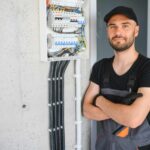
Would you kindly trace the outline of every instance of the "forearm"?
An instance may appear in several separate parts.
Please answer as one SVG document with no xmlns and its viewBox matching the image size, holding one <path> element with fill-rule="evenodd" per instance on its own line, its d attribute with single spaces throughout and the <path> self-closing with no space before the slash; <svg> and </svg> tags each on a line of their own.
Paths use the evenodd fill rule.
<svg viewBox="0 0 150 150">
<path fill-rule="evenodd" d="M 131 106 L 127 105 L 119 104 L 114 103 L 110 101 L 104 97 L 103 96 L 99 96 L 96 101 L 96 105 L 111 118 L 115 121 L 119 123 L 120 124 L 127 126 L 130 126 L 128 127 L 132 126 L 132 122 L 134 118 L 134 116 L 133 118 L 134 114 L 130 112 L 132 112 L 131 108 L 132 110 Z"/>
<path fill-rule="evenodd" d="M 92 104 L 87 104 L 89 105 L 85 105 L 87 106 L 83 108 L 83 115 L 88 119 L 99 121 L 108 119 L 111 117 L 107 117 L 109 116 L 105 114 L 107 113 L 105 113 L 98 107 L 93 106 Z"/>
</svg>

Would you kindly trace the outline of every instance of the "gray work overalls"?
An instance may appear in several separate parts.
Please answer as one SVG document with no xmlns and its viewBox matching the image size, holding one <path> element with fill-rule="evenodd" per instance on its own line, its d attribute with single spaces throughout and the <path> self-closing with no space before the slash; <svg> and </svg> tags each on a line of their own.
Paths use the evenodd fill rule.
<svg viewBox="0 0 150 150">
<path fill-rule="evenodd" d="M 127 136 L 122 138 L 112 134 L 113 131 L 117 129 L 117 128 L 121 125 L 111 119 L 107 119 L 109 120 L 106 120 L 98 122 L 99 131 L 98 134 L 96 144 L 96 150 L 137 150 L 137 146 L 138 147 L 150 144 L 150 126 L 148 120 L 149 119 L 144 119 L 146 120 L 138 127 L 134 129 L 129 128 L 129 132 Z M 109 85 L 109 64 L 105 63 L 104 65 L 106 65 L 105 67 L 103 85 L 104 85 L 101 89 L 101 93 L 99 93 L 113 102 L 117 103 L 121 103 L 122 98 L 129 94 L 131 91 L 133 86 L 136 79 L 136 75 L 133 74 L 135 73 L 131 73 L 131 74 L 128 81 L 127 86 L 130 90 L 126 90 L 122 91 L 122 90 L 111 89 Z M 148 118 L 150 115 L 148 115 Z"/>
</svg>

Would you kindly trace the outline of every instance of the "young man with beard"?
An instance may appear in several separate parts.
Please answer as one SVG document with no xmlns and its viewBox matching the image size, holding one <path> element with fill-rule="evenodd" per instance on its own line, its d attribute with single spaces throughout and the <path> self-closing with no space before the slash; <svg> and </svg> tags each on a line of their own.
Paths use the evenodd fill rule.
<svg viewBox="0 0 150 150">
<path fill-rule="evenodd" d="M 150 109 L 150 60 L 138 52 L 135 47 L 135 40 L 139 33 L 139 26 L 137 18 L 133 10 L 130 8 L 122 6 L 119 6 L 110 11 L 104 18 L 105 23 L 106 21 L 108 39 L 110 44 L 114 50 L 114 56 L 111 58 L 106 58 L 99 61 L 93 66 L 90 78 L 90 82 L 84 97 L 83 108 L 83 113 L 85 117 L 89 119 L 98 121 L 100 127 L 96 143 L 96 150 L 150 150 L 150 127 L 148 118 Z M 134 101 L 127 103 L 126 101 L 130 96 L 131 94 L 134 98 Z M 134 97 L 138 93 L 141 96 Z M 120 128 L 121 124 L 123 126 Z"/>
</svg>

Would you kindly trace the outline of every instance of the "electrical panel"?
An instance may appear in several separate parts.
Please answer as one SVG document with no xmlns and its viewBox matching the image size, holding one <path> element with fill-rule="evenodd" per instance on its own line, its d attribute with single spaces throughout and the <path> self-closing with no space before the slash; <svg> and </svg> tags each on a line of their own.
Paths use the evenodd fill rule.
<svg viewBox="0 0 150 150">
<path fill-rule="evenodd" d="M 40 0 L 39 9 L 40 7 L 40 42 L 41 60 L 44 61 L 70 60 L 78 58 L 88 58 L 89 56 L 89 14 L 88 1 L 80 0 Z"/>
</svg>

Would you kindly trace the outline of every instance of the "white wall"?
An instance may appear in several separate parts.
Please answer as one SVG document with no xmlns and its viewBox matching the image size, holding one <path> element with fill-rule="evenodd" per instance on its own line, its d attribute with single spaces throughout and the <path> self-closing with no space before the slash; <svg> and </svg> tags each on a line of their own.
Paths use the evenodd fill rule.
<svg viewBox="0 0 150 150">
<path fill-rule="evenodd" d="M 39 36 L 39 13 L 38 0 L 20 0 L 7 0 L 1 1 L 0 8 L 0 150 L 49 150 L 48 135 L 48 109 L 47 105 L 48 101 L 48 84 L 47 80 L 49 69 L 49 63 L 40 62 Z M 72 116 L 74 115 L 73 106 L 74 108 L 73 97 L 74 90 L 73 77 L 73 72 L 71 69 L 73 65 L 72 62 L 67 69 L 66 76 L 69 80 L 65 81 L 67 86 L 66 85 L 66 90 L 70 90 L 69 94 L 66 97 L 66 104 L 69 103 L 71 104 L 65 106 L 65 115 L 66 113 L 65 123 L 67 127 L 69 126 L 66 131 L 66 150 L 72 150 L 75 143 L 74 138 L 74 121 Z M 87 120 L 83 118 L 83 150 L 89 150 L 89 124 Z M 82 77 L 82 94 L 85 89 L 87 82 L 89 73 L 89 69 L 88 62 L 83 61 L 82 66 L 83 70 Z M 21 107 L 25 104 L 26 106 L 25 108 Z"/>
<path fill-rule="evenodd" d="M 23 1 L 15 0 L 7 0 L 1 1 L 0 10 L 0 47 L 1 51 L 0 58 L 0 67 L 1 71 L 0 76 L 0 131 L 0 150 L 35 150 L 48 149 L 48 141 L 47 126 L 48 122 L 47 117 L 47 78 L 49 66 L 48 64 L 39 62 L 39 35 L 38 12 L 38 1 L 22 0 Z M 28 106 L 23 109 L 22 106 L 24 104 Z"/>
</svg>

